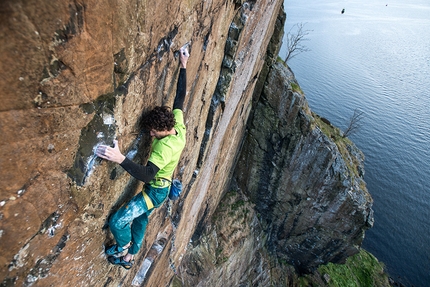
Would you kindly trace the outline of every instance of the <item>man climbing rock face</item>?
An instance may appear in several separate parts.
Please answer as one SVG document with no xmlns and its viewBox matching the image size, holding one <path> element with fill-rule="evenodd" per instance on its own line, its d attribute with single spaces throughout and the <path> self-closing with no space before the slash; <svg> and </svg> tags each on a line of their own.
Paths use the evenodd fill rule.
<svg viewBox="0 0 430 287">
<path fill-rule="evenodd" d="M 132 268 L 134 255 L 139 251 L 143 240 L 148 221 L 148 217 L 154 209 L 162 205 L 168 195 L 173 173 L 178 163 L 186 141 L 186 129 L 183 116 L 183 104 L 186 93 L 186 66 L 189 55 L 186 48 L 180 50 L 180 68 L 175 99 L 174 98 L 173 110 L 166 106 L 156 107 L 143 119 L 143 126 L 153 138 L 150 155 L 146 166 L 137 164 L 128 159 L 120 152 L 117 141 L 114 141 L 114 148 L 100 144 L 96 151 L 97 156 L 120 164 L 129 174 L 145 183 L 143 190 L 136 195 L 126 204 L 110 217 L 109 224 L 110 229 L 117 243 L 105 249 L 109 262 L 128 269 Z"/>
</svg>

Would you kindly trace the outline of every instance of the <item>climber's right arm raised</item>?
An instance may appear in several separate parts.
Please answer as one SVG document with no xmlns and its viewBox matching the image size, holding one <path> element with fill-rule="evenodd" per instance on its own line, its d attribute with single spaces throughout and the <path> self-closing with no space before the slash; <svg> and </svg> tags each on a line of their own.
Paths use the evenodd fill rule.
<svg viewBox="0 0 430 287">
<path fill-rule="evenodd" d="M 150 161 L 149 160 L 146 166 L 135 163 L 129 159 L 124 156 L 119 149 L 117 141 L 115 139 L 114 143 L 114 147 L 103 145 L 98 146 L 96 152 L 97 156 L 107 160 L 115 162 L 119 164 L 131 175 L 137 179 L 144 182 L 148 182 L 154 178 L 160 168 Z M 187 49 L 180 49 L 180 71 L 177 84 L 177 88 L 176 95 L 174 100 L 173 109 L 178 109 L 182 110 L 184 101 L 186 94 L 186 67 L 189 56 Z"/>
<path fill-rule="evenodd" d="M 174 100 L 173 109 L 178 109 L 183 110 L 183 104 L 186 94 L 186 67 L 189 56 L 189 54 L 186 48 L 182 48 L 180 51 L 180 70 L 177 85 L 176 95 Z"/>
</svg>

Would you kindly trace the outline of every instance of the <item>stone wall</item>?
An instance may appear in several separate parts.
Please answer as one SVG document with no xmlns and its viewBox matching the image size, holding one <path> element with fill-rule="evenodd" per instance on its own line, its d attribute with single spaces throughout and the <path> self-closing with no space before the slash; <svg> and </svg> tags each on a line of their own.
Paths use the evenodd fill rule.
<svg viewBox="0 0 430 287">
<path fill-rule="evenodd" d="M 109 286 L 128 285 L 163 286 L 168 284 L 180 264 L 192 235 L 202 220 L 213 213 L 230 178 L 238 147 L 242 140 L 255 83 L 264 61 L 264 56 L 282 1 L 241 1 L 237 0 L 191 1 L 159 1 L 99 0 L 54 2 L 37 0 L 19 1 L 4 0 L 0 4 L 0 65 L 2 72 L 0 79 L 0 131 L 3 135 L 0 158 L 1 177 L 0 184 L 0 278 L 3 286 Z M 182 198 L 172 205 L 172 221 L 167 216 L 167 204 L 152 214 L 143 246 L 133 270 L 127 271 L 108 264 L 104 255 L 104 245 L 112 240 L 110 233 L 105 227 L 106 219 L 115 209 L 141 189 L 141 185 L 115 164 L 104 162 L 94 156 L 94 147 L 101 143 L 111 143 L 113 138 L 118 138 L 121 150 L 136 162 L 145 162 L 148 155 L 148 135 L 140 133 L 138 125 L 141 113 L 157 105 L 172 105 L 178 70 L 178 60 L 174 54 L 184 43 L 189 43 L 191 55 L 187 71 L 188 94 L 185 103 L 185 118 L 188 131 L 187 144 L 177 171 L 186 188 Z M 142 284 L 139 269 L 145 259 L 154 258 Z M 164 247 L 159 255 L 151 252 L 153 244 Z"/>
</svg>

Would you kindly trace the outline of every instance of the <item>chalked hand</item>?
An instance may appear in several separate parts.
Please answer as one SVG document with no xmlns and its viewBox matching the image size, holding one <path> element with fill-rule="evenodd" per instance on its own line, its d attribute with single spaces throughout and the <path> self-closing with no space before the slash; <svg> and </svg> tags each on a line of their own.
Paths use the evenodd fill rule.
<svg viewBox="0 0 430 287">
<path fill-rule="evenodd" d="M 189 54 L 187 46 L 183 46 L 180 50 L 180 58 L 181 68 L 184 68 L 185 70 L 189 56 Z"/>
<path fill-rule="evenodd" d="M 109 146 L 105 145 L 99 145 L 96 149 L 96 155 L 104 159 L 115 162 L 120 164 L 124 161 L 125 157 L 120 151 L 118 145 L 118 141 L 114 139 L 113 144 L 114 142 L 114 146 L 113 148 Z"/>
<path fill-rule="evenodd" d="M 181 54 L 186 57 L 188 58 L 189 57 L 189 53 L 187 48 L 186 47 L 182 47 L 180 50 Z"/>
</svg>

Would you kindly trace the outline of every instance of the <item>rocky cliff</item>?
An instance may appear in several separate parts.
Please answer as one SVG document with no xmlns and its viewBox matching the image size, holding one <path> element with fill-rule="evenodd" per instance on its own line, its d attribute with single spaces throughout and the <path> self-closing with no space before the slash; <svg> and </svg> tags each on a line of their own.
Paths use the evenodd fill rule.
<svg viewBox="0 0 430 287">
<path fill-rule="evenodd" d="M 339 146 L 322 133 L 306 105 L 303 95 L 292 92 L 291 84 L 283 87 L 287 96 L 268 95 L 265 82 L 270 65 L 265 64 L 266 54 L 276 23 L 284 21 L 278 15 L 283 1 L 129 1 L 66 1 L 60 2 L 7 0 L 0 3 L 0 45 L 1 85 L 0 130 L 3 135 L 0 159 L 0 270 L 2 286 L 164 286 L 181 282 L 186 285 L 229 282 L 241 282 L 247 277 L 264 283 L 277 277 L 264 271 L 277 258 L 299 270 L 311 268 L 322 262 L 340 260 L 355 252 L 363 237 L 363 228 L 371 221 L 370 202 L 361 179 L 360 153 L 350 144 L 348 153 L 338 153 Z M 187 67 L 188 91 L 185 106 L 185 118 L 188 131 L 187 142 L 177 173 L 186 187 L 181 199 L 175 203 L 168 202 L 151 215 L 144 244 L 131 271 L 107 264 L 103 247 L 113 239 L 104 224 L 110 214 L 141 189 L 142 185 L 116 165 L 102 161 L 94 156 L 94 147 L 118 138 L 121 149 L 135 162 L 146 162 L 150 137 L 138 130 L 141 113 L 161 104 L 172 105 L 178 70 L 177 50 L 187 42 L 192 53 Z M 190 264 L 198 259 L 194 253 L 205 245 L 210 251 L 204 265 Z M 218 205 L 223 195 L 234 188 L 235 192 L 224 197 L 228 206 Z M 217 244 L 201 244 L 206 239 Z M 211 269 L 214 264 L 225 269 Z M 259 127 L 266 119 L 267 125 Z"/>
<path fill-rule="evenodd" d="M 249 118 L 246 133 L 234 172 L 234 176 L 227 193 L 221 201 L 213 217 L 195 231 L 192 243 L 182 265 L 182 280 L 186 286 L 300 286 L 298 276 L 302 274 L 314 273 L 320 265 L 330 262 L 343 263 L 350 256 L 359 253 L 365 230 L 373 225 L 372 200 L 363 180 L 363 155 L 352 142 L 343 136 L 340 130 L 310 111 L 305 97 L 291 71 L 282 61 L 275 63 L 269 46 L 267 61 L 272 63 L 266 73 L 262 73 L 253 98 L 254 105 Z M 314 277 L 319 281 L 318 286 L 325 286 L 323 279 L 316 273 Z M 388 280 L 384 282 L 382 286 L 388 286 Z"/>
<path fill-rule="evenodd" d="M 293 265 L 301 272 L 308 272 L 323 263 L 332 262 L 342 262 L 349 256 L 356 253 L 364 237 L 364 230 L 373 225 L 372 199 L 366 189 L 363 179 L 363 155 L 352 142 L 342 136 L 341 132 L 327 121 L 310 112 L 305 98 L 289 69 L 279 62 L 274 65 L 266 80 L 264 88 L 250 120 L 244 146 L 236 170 L 236 178 L 239 187 L 255 204 L 255 208 L 268 235 L 268 250 Z"/>
</svg>

